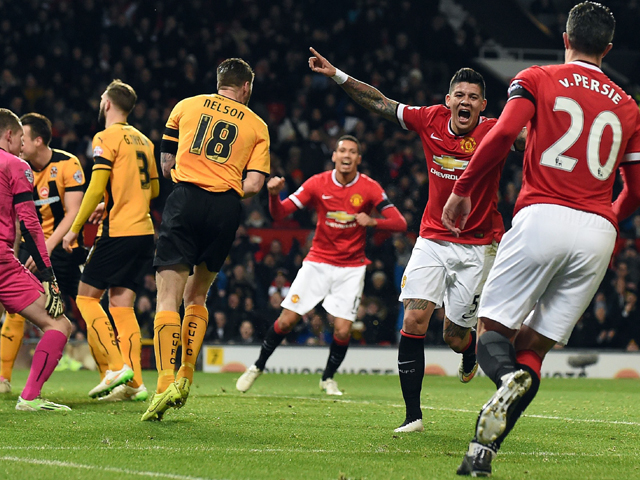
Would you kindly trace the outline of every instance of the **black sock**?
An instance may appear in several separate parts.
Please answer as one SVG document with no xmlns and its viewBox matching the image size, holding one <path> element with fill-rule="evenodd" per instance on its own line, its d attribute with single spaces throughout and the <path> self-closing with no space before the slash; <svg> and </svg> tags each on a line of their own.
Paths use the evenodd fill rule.
<svg viewBox="0 0 640 480">
<path fill-rule="evenodd" d="M 507 414 L 507 425 L 505 430 L 495 442 L 496 446 L 496 450 L 499 448 L 502 442 L 512 429 L 519 418 L 535 397 L 538 391 L 540 384 L 540 379 L 535 371 L 529 366 L 522 364 L 517 364 L 516 368 L 530 372 L 532 382 L 531 386 L 527 392 L 516 404 L 512 406 L 512 410 Z"/>
<path fill-rule="evenodd" d="M 476 331 L 472 329 L 470 332 L 471 341 L 466 349 L 462 353 L 463 357 L 463 361 L 464 371 L 469 372 L 474 367 L 476 360 L 476 347 L 477 335 Z"/>
<path fill-rule="evenodd" d="M 346 355 L 349 345 L 348 340 L 344 342 L 337 343 L 336 338 L 334 337 L 330 347 L 330 351 L 328 360 L 324 371 L 322 377 L 323 381 L 333 377 L 339 367 L 342 363 Z"/>
<path fill-rule="evenodd" d="M 275 322 L 269 329 L 262 344 L 260 354 L 258 359 L 255 363 L 256 367 L 261 370 L 264 370 L 267 361 L 274 351 L 280 344 L 287 334 L 278 334 L 274 328 Z"/>
<path fill-rule="evenodd" d="M 516 363 L 516 353 L 513 345 L 506 337 L 499 333 L 494 331 L 487 331 L 480 336 L 477 342 L 477 358 L 479 365 L 485 373 L 496 385 L 499 388 L 501 384 L 501 378 L 504 374 L 512 372 L 517 370 Z"/>
<path fill-rule="evenodd" d="M 424 336 L 406 336 L 403 331 L 399 342 L 398 359 L 398 366 L 400 383 L 406 407 L 406 420 L 410 422 L 422 418 L 422 412 L 420 406 L 420 398 L 425 366 L 424 351 Z"/>
</svg>

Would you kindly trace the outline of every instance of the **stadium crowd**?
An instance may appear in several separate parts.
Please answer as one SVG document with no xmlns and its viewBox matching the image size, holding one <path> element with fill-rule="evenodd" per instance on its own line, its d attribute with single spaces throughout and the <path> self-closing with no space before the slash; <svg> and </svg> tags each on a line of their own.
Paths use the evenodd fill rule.
<svg viewBox="0 0 640 480">
<path fill-rule="evenodd" d="M 395 344 L 401 305 L 397 302 L 399 282 L 417 234 L 428 193 L 428 176 L 419 138 L 357 107 L 332 81 L 310 72 L 306 64 L 310 44 L 328 55 L 333 63 L 404 103 L 416 105 L 442 104 L 452 73 L 462 66 L 471 66 L 476 52 L 488 37 L 470 16 L 452 26 L 436 1 L 423 2 L 372 0 L 352 2 L 275 0 L 271 2 L 224 0 L 164 1 L 160 2 L 65 0 L 11 2 L 0 0 L 3 17 L 0 21 L 0 104 L 20 115 L 34 111 L 51 118 L 54 129 L 52 145 L 78 155 L 88 179 L 91 174 L 91 138 L 98 129 L 99 97 L 110 80 L 119 78 L 135 87 L 139 100 L 128 121 L 159 145 L 167 116 L 178 100 L 192 95 L 215 91 L 215 69 L 222 59 L 241 56 L 252 65 L 256 73 L 251 108 L 268 123 L 271 139 L 272 174 L 287 178 L 283 199 L 312 175 L 330 168 L 330 154 L 339 135 L 352 134 L 363 143 L 363 172 L 380 182 L 409 225 L 409 234 L 371 235 L 367 245 L 368 266 L 363 299 L 351 342 L 363 344 Z M 210 320 L 205 342 L 258 343 L 280 312 L 280 304 L 310 245 L 315 218 L 306 210 L 297 211 L 290 219 L 274 223 L 269 216 L 266 190 L 244 203 L 245 217 L 227 262 L 213 286 L 208 301 Z M 640 215 L 621 225 L 621 238 L 609 271 L 599 291 L 573 333 L 568 346 L 638 350 L 640 343 L 640 309 L 636 303 L 640 281 Z M 286 338 L 289 343 L 324 345 L 331 341 L 331 318 L 319 307 L 308 314 Z M 521 154 L 511 153 L 501 179 L 499 208 L 508 229 L 521 181 Z M 149 272 L 136 301 L 136 312 L 145 338 L 152 338 L 156 286 L 153 272 Z M 289 249 L 278 238 L 260 242 L 262 229 L 307 229 L 306 241 L 294 239 Z M 442 346 L 443 311 L 436 311 L 425 342 Z M 153 202 L 154 218 L 158 222 L 171 182 L 161 179 L 160 196 Z M 485 115 L 498 116 L 507 97 L 490 99 Z M 529 7 L 542 15 L 550 2 L 534 2 Z M 83 321 L 75 311 L 76 338 L 82 338 Z"/>
</svg>

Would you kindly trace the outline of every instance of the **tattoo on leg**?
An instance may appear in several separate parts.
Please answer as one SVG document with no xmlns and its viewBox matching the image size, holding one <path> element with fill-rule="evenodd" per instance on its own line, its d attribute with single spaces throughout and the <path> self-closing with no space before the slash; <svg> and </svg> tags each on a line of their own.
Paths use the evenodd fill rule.
<svg viewBox="0 0 640 480">
<path fill-rule="evenodd" d="M 407 299 L 403 302 L 405 310 L 426 310 L 428 306 L 429 302 L 428 300 L 418 299 Z"/>
<path fill-rule="evenodd" d="M 450 321 L 446 319 L 445 323 L 446 323 L 444 331 L 444 336 L 453 338 L 457 337 L 463 339 L 467 334 L 470 330 L 470 328 L 461 327 Z"/>
</svg>

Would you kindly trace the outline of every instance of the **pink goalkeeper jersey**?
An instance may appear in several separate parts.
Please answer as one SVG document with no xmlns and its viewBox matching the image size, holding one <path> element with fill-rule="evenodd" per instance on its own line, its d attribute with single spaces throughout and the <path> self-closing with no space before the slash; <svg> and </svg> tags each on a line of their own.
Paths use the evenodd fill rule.
<svg viewBox="0 0 640 480">
<path fill-rule="evenodd" d="M 28 163 L 9 153 L 4 150 L 0 149 L 0 260 L 14 256 L 13 249 L 16 233 L 16 214 L 14 206 L 14 197 L 24 198 L 28 195 L 31 201 L 33 197 L 33 184 L 34 178 L 32 170 Z"/>
<path fill-rule="evenodd" d="M 377 182 L 366 175 L 358 173 L 353 181 L 346 185 L 339 184 L 335 176 L 335 170 L 313 175 L 298 190 L 288 197 L 298 208 L 315 207 L 317 214 L 317 225 L 311 248 L 305 260 L 342 267 L 351 267 L 369 264 L 364 254 L 366 234 L 366 228 L 357 224 L 355 214 L 363 212 L 369 215 L 374 208 L 381 212 L 392 206 L 382 188 Z"/>
<path fill-rule="evenodd" d="M 443 208 L 453 189 L 454 183 L 463 173 L 470 161 L 477 146 L 498 120 L 480 117 L 478 125 L 470 132 L 464 135 L 456 135 L 450 127 L 451 111 L 443 105 L 424 107 L 417 107 L 400 104 L 397 111 L 397 117 L 402 127 L 416 132 L 420 136 L 425 154 L 429 177 L 429 198 L 421 221 L 420 236 L 424 238 L 466 244 L 487 244 L 500 240 L 504 232 L 502 217 L 497 209 L 497 189 L 504 160 L 494 167 L 480 185 L 474 185 L 471 195 L 473 205 L 464 231 L 457 238 L 444 227 L 441 220 Z"/>
<path fill-rule="evenodd" d="M 527 140 L 524 160 L 522 188 L 516 204 L 514 214 L 528 205 L 539 203 L 555 204 L 601 215 L 617 226 L 617 221 L 611 207 L 612 192 L 617 166 L 622 162 L 640 162 L 640 112 L 635 101 L 605 75 L 597 66 L 580 61 L 567 64 L 529 68 L 516 75 L 509 88 L 509 98 L 526 98 L 535 104 L 535 113 L 531 121 L 530 135 Z"/>
</svg>

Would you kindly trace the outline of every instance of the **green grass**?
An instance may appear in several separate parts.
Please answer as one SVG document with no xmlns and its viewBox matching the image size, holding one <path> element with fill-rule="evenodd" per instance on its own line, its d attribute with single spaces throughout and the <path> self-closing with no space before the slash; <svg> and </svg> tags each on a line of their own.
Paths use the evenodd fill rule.
<svg viewBox="0 0 640 480">
<path fill-rule="evenodd" d="M 57 372 L 45 386 L 44 397 L 70 405 L 74 410 L 68 414 L 16 412 L 14 408 L 17 396 L 26 379 L 26 370 L 14 374 L 14 393 L 0 396 L 0 479 L 64 479 L 165 478 L 177 480 L 197 479 L 452 479 L 470 439 L 478 410 L 495 389 L 485 377 L 462 386 L 455 378 L 425 377 L 423 389 L 425 433 L 394 434 L 392 430 L 402 422 L 404 411 L 397 376 L 336 376 L 345 395 L 337 399 L 320 394 L 317 375 L 263 375 L 249 393 L 239 394 L 235 389 L 235 374 L 197 374 L 187 406 L 180 410 L 170 410 L 162 422 L 140 422 L 146 404 L 123 403 L 105 404 L 87 398 L 87 392 L 99 381 L 96 372 Z M 640 479 L 640 382 L 631 380 L 545 379 L 537 398 L 503 446 L 498 458 L 493 462 L 494 479 Z M 155 386 L 155 372 L 145 372 L 145 384 Z"/>
</svg>

